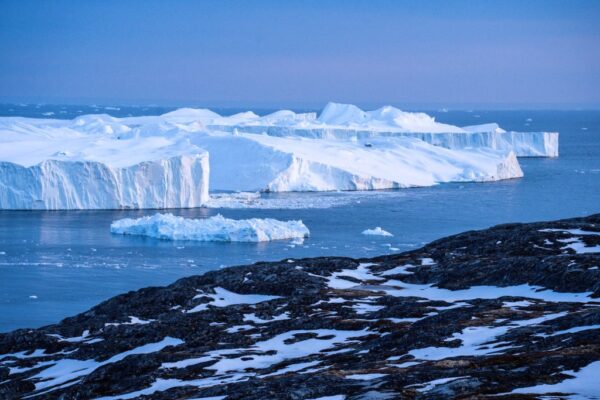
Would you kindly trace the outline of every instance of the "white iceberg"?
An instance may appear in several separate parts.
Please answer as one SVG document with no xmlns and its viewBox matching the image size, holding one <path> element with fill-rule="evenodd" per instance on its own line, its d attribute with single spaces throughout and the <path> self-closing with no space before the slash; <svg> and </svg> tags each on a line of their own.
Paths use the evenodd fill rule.
<svg viewBox="0 0 600 400">
<path fill-rule="evenodd" d="M 373 139 L 367 148 L 364 142 L 300 137 L 281 137 L 240 133 L 234 136 L 222 133 L 196 134 L 190 139 L 192 144 L 207 150 L 210 155 L 210 190 L 225 191 L 271 191 L 275 192 L 298 191 L 367 190 L 429 186 L 444 182 L 481 182 L 514 178 L 524 176 L 513 152 L 506 153 L 487 149 L 466 150 L 453 150 L 431 145 L 418 139 L 405 137 Z"/>
<path fill-rule="evenodd" d="M 115 221 L 111 224 L 111 232 L 117 234 L 144 236 L 167 240 L 185 240 L 211 242 L 258 242 L 309 237 L 309 229 L 300 221 L 281 221 L 273 219 L 260 219 L 256 218 L 241 220 L 229 219 L 219 215 L 204 219 L 189 219 L 168 214 L 158 213 L 154 215 L 135 219 L 128 218 Z"/>
<path fill-rule="evenodd" d="M 80 117 L 72 121 L 64 120 L 47 120 L 23 118 L 0 118 L 0 209 L 98 209 L 199 207 L 208 200 L 209 165 L 207 152 L 180 138 L 124 136 L 133 129 L 108 116 L 97 115 Z"/>
<path fill-rule="evenodd" d="M 362 232 L 363 235 L 382 236 L 390 237 L 394 235 L 387 231 L 386 231 L 380 227 L 377 227 L 373 229 L 367 229 Z"/>
<path fill-rule="evenodd" d="M 507 132 L 494 123 L 460 127 L 437 122 L 434 118 L 424 113 L 405 112 L 391 106 L 385 106 L 373 111 L 364 111 L 353 105 L 348 104 L 328 103 L 318 117 L 313 113 L 298 114 L 287 110 L 261 117 L 254 115 L 243 119 L 238 115 L 226 118 L 206 118 L 201 122 L 212 129 L 279 136 L 293 136 L 353 140 L 361 139 L 365 140 L 378 137 L 409 137 L 418 139 L 433 145 L 456 150 L 478 148 L 483 147 L 504 152 L 513 151 L 518 157 L 558 157 L 558 132 Z"/>
<path fill-rule="evenodd" d="M 209 191 L 307 191 L 368 190 L 428 186 L 446 182 L 479 182 L 515 178 L 523 176 L 516 156 L 554 156 L 558 154 L 558 134 L 545 132 L 537 133 L 506 132 L 496 124 L 462 127 L 439 123 L 426 114 L 405 112 L 389 106 L 372 111 L 364 111 L 353 105 L 329 103 L 320 115 L 283 110 L 264 116 L 248 112 L 225 117 L 209 110 L 197 109 L 181 109 L 159 116 L 116 118 L 104 114 L 80 116 L 72 120 L 38 119 L 15 117 L 0 117 L 0 209 L 95 209 L 199 207 L 210 204 Z"/>
</svg>

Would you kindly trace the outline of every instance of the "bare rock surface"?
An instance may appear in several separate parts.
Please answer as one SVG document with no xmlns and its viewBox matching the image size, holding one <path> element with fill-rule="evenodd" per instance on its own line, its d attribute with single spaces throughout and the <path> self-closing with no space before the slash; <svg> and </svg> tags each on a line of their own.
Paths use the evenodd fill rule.
<svg viewBox="0 0 600 400">
<path fill-rule="evenodd" d="M 600 375 L 600 214 L 587 217 L 540 223 L 500 225 L 483 231 L 471 231 L 436 241 L 415 251 L 369 259 L 326 257 L 265 263 L 234 267 L 185 278 L 165 287 L 151 287 L 114 297 L 83 313 L 47 327 L 0 334 L 0 399 L 66 399 L 386 399 L 391 398 L 422 399 L 477 398 L 502 399 L 562 397 L 577 394 L 586 399 L 600 394 L 596 377 Z"/>
</svg>

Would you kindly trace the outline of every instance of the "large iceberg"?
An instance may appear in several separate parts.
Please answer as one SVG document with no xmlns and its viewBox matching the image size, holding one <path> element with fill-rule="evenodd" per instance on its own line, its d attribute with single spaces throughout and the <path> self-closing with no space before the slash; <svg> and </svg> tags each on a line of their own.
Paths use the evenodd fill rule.
<svg viewBox="0 0 600 400">
<path fill-rule="evenodd" d="M 180 208 L 199 207 L 208 200 L 209 165 L 207 152 L 182 140 L 172 140 L 160 137 L 119 137 L 130 130 L 127 126 L 114 123 L 113 118 L 106 116 L 89 116 L 72 121 L 40 120 L 21 118 L 0 118 L 0 209 L 112 209 L 135 208 Z"/>
<path fill-rule="evenodd" d="M 353 140 L 354 139 L 371 139 L 377 137 L 412 137 L 434 145 L 452 149 L 467 149 L 483 147 L 503 151 L 513 151 L 519 157 L 558 157 L 558 132 L 507 132 L 494 123 L 462 127 L 436 122 L 434 118 L 424 113 L 405 112 L 390 106 L 385 106 L 373 111 L 364 111 L 354 105 L 333 103 L 328 103 L 319 116 L 314 113 L 296 113 L 284 110 L 262 117 L 252 114 L 245 113 L 226 118 L 209 116 L 202 122 L 212 129 L 251 133 L 262 133 L 274 136 L 296 136 Z"/>
<path fill-rule="evenodd" d="M 364 111 L 353 105 L 329 103 L 320 115 L 282 110 L 262 117 L 249 111 L 226 117 L 205 109 L 181 109 L 158 116 L 115 118 L 105 114 L 83 116 L 70 120 L 0 117 L 0 209 L 75 209 L 168 208 L 196 207 L 208 204 L 210 191 L 296 191 L 363 190 L 428 186 L 443 182 L 492 181 L 523 176 L 516 156 L 556 156 L 558 152 L 558 134 L 546 132 L 506 132 L 495 124 L 461 127 L 440 123 L 428 114 L 405 112 L 389 106 L 372 111 Z"/>
<path fill-rule="evenodd" d="M 229 219 L 219 215 L 204 219 L 189 219 L 168 214 L 157 214 L 136 219 L 123 219 L 115 221 L 111 224 L 111 232 L 117 234 L 144 236 L 166 240 L 182 240 L 212 242 L 258 242 L 288 239 L 303 239 L 309 236 L 309 229 L 300 221 L 281 221 L 273 219 L 260 219 L 256 218 L 241 220 Z"/>
<path fill-rule="evenodd" d="M 224 134 L 198 135 L 191 139 L 192 143 L 207 150 L 211 158 L 210 173 L 211 190 L 228 191 L 313 191 L 385 189 L 430 186 L 442 182 L 480 182 L 514 178 L 523 176 L 515 154 L 483 148 L 470 150 L 453 150 L 431 145 L 418 139 L 405 137 L 353 141 L 299 137 L 280 137 L 239 133 L 233 136 Z"/>
</svg>

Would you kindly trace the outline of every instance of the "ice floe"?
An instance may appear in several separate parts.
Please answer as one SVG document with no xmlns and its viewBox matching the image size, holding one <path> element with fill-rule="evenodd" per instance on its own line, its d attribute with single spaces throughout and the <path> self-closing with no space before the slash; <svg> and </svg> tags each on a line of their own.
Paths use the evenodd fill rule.
<svg viewBox="0 0 600 400">
<path fill-rule="evenodd" d="M 304 238 L 309 237 L 309 229 L 300 221 L 281 221 L 273 219 L 260 219 L 256 218 L 243 220 L 229 219 L 219 215 L 203 219 L 189 219 L 168 214 L 157 214 L 132 220 L 128 218 L 115 221 L 111 224 L 111 232 L 117 234 L 143 236 L 167 240 L 182 240 L 224 242 L 258 242 L 287 239 Z"/>
</svg>

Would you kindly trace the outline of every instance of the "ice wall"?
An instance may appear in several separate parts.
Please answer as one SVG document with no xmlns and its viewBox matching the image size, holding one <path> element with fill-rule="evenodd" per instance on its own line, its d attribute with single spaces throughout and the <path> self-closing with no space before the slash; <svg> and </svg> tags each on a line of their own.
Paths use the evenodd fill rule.
<svg viewBox="0 0 600 400">
<path fill-rule="evenodd" d="M 0 162 L 0 209 L 36 209 L 55 210 L 78 209 L 171 208 L 199 207 L 208 200 L 208 188 L 209 166 L 207 153 L 192 155 L 184 155 L 166 159 L 143 162 L 127 167 L 112 167 L 100 162 L 47 160 L 35 166 L 25 167 L 9 162 Z"/>
<path fill-rule="evenodd" d="M 555 132 L 508 132 L 504 131 L 456 132 L 439 133 L 419 132 L 406 132 L 334 127 L 297 127 L 266 125 L 243 125 L 239 126 L 225 125 L 208 125 L 209 129 L 231 132 L 262 134 L 281 137 L 290 136 L 324 139 L 351 140 L 367 140 L 376 138 L 397 137 L 410 137 L 419 139 L 436 146 L 457 150 L 484 147 L 497 150 L 512 151 L 519 157 L 558 157 L 558 144 L 559 134 Z"/>
</svg>

